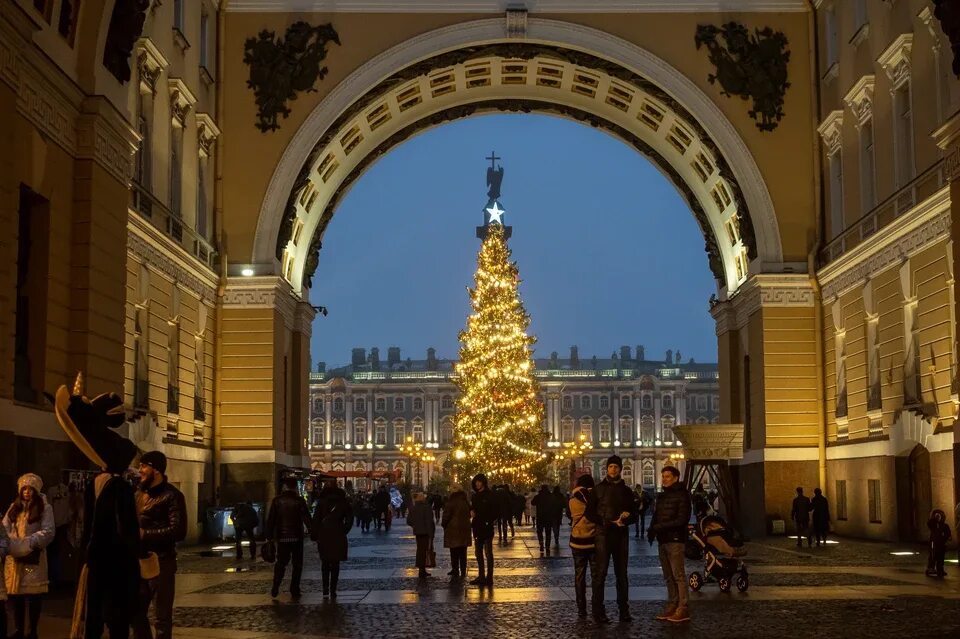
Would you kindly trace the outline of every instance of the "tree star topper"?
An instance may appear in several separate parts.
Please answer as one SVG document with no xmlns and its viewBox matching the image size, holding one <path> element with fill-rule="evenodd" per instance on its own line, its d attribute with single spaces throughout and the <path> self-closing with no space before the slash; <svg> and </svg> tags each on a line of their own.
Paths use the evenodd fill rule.
<svg viewBox="0 0 960 639">
<path fill-rule="evenodd" d="M 502 225 L 502 216 L 505 212 L 505 210 L 499 208 L 498 202 L 494 202 L 493 206 L 485 209 L 490 216 L 489 223 L 493 224 L 494 223 Z"/>
</svg>

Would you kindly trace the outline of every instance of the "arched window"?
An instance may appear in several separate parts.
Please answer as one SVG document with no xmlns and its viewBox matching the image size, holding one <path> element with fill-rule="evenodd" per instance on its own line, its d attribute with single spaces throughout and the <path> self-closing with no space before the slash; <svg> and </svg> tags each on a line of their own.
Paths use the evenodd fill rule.
<svg viewBox="0 0 960 639">
<path fill-rule="evenodd" d="M 620 406 L 621 410 L 630 409 L 632 404 L 632 397 L 628 394 L 622 394 L 620 397 Z"/>
<path fill-rule="evenodd" d="M 566 416 L 561 419 L 561 426 L 562 442 L 574 442 L 574 421 L 570 416 Z"/>
<path fill-rule="evenodd" d="M 587 416 L 580 418 L 580 433 L 586 441 L 594 441 L 593 428 L 593 421 L 592 417 Z"/>
<path fill-rule="evenodd" d="M 321 419 L 314 419 L 311 423 L 311 442 L 313 446 L 324 446 L 325 424 L 325 420 Z"/>
<path fill-rule="evenodd" d="M 652 397 L 650 393 L 644 392 L 641 397 L 641 409 L 648 410 L 652 410 Z"/>
<path fill-rule="evenodd" d="M 453 400 L 451 396 L 446 395 L 441 398 L 441 410 L 453 410 Z"/>
<path fill-rule="evenodd" d="M 412 430 L 413 438 L 415 443 L 424 443 L 424 423 L 421 418 L 417 417 L 412 420 Z"/>
<path fill-rule="evenodd" d="M 453 444 L 453 424 L 449 417 L 442 419 L 440 430 L 440 444 L 445 447 Z"/>
<path fill-rule="evenodd" d="M 633 439 L 633 420 L 631 416 L 622 415 L 619 420 L 619 439 L 623 445 L 632 443 Z"/>
<path fill-rule="evenodd" d="M 591 396 L 587 394 L 580 395 L 580 406 L 581 410 L 587 410 L 591 408 L 592 404 L 592 400 Z"/>
<path fill-rule="evenodd" d="M 662 441 L 671 443 L 675 440 L 673 430 L 675 422 L 672 416 L 665 416 L 661 418 L 662 432 Z"/>
<path fill-rule="evenodd" d="M 611 419 L 605 415 L 599 418 L 599 433 L 600 441 L 606 443 L 611 442 Z"/>
<path fill-rule="evenodd" d="M 600 395 L 598 401 L 598 406 L 600 410 L 608 410 L 610 405 L 610 400 L 609 395 Z"/>
<path fill-rule="evenodd" d="M 354 413 L 364 413 L 366 410 L 366 399 L 362 397 L 358 397 L 354 399 Z"/>
<path fill-rule="evenodd" d="M 641 482 L 644 488 L 648 488 L 655 487 L 655 467 L 653 459 L 643 459 L 641 465 Z"/>
<path fill-rule="evenodd" d="M 413 397 L 413 411 L 423 411 L 423 399 L 420 397 Z"/>
<path fill-rule="evenodd" d="M 313 401 L 313 411 L 314 415 L 321 415 L 324 411 L 324 398 L 320 397 L 316 397 Z"/>
<path fill-rule="evenodd" d="M 633 489 L 633 476 L 632 463 L 628 460 L 623 462 L 623 467 L 621 473 L 622 478 L 624 482 L 629 488 Z"/>
<path fill-rule="evenodd" d="M 573 405 L 573 401 L 572 396 L 568 395 L 564 395 L 562 399 L 562 408 L 565 410 L 572 410 Z"/>
<path fill-rule="evenodd" d="M 652 445 L 655 439 L 655 431 L 653 417 L 648 415 L 641 416 L 640 428 L 641 432 L 641 439 L 645 445 Z"/>
<path fill-rule="evenodd" d="M 386 397 L 377 397 L 375 400 L 375 411 L 381 413 L 386 411 Z"/>
<path fill-rule="evenodd" d="M 332 425 L 333 437 L 333 445 L 341 447 L 345 444 L 345 426 L 343 420 L 334 420 Z"/>
<path fill-rule="evenodd" d="M 666 392 L 662 394 L 661 400 L 662 402 L 662 407 L 666 410 L 673 410 L 673 396 L 672 392 Z"/>
<path fill-rule="evenodd" d="M 387 430 L 386 420 L 380 416 L 374 421 L 375 429 L 374 441 L 375 445 L 382 446 L 386 444 Z"/>
<path fill-rule="evenodd" d="M 358 418 L 360 417 L 354 419 L 353 424 L 353 444 L 359 447 L 366 445 L 366 422 L 365 418 Z"/>
<path fill-rule="evenodd" d="M 334 399 L 333 406 L 333 411 L 336 413 L 342 413 L 344 409 L 344 403 L 342 397 L 338 397 Z"/>
<path fill-rule="evenodd" d="M 384 472 L 388 470 L 388 465 L 383 461 L 378 461 L 375 465 L 374 470 L 377 471 Z"/>
<path fill-rule="evenodd" d="M 404 409 L 404 397 L 400 396 L 395 397 L 393 402 L 394 406 L 393 408 L 394 412 L 402 412 Z"/>
<path fill-rule="evenodd" d="M 393 420 L 394 445 L 398 446 L 404 443 L 406 434 L 406 420 L 400 418 Z"/>
</svg>

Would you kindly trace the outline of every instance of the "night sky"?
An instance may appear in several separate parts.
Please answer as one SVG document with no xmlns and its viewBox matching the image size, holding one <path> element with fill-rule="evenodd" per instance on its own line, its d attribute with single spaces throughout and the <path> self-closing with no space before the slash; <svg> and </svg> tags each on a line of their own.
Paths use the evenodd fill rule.
<svg viewBox="0 0 960 639">
<path fill-rule="evenodd" d="M 502 114 L 476 117 L 438 127 L 403 143 L 374 164 L 344 198 L 325 234 L 311 300 L 330 309 L 327 317 L 318 316 L 313 327 L 312 358 L 333 367 L 350 362 L 351 348 L 379 346 L 382 360 L 388 346 L 400 346 L 403 358 L 424 359 L 427 347 L 435 347 L 439 358 L 457 358 L 459 333 L 470 310 L 466 287 L 472 285 L 479 242 L 475 236 L 486 202 L 485 159 L 494 149 L 505 167 L 501 201 L 514 236 L 509 242 L 520 271 L 522 299 L 532 319 L 530 331 L 539 338 L 535 356 L 547 358 L 552 350 L 566 358 L 570 345 L 578 345 L 580 358 L 607 357 L 622 345 L 645 345 L 647 359 L 661 359 L 668 347 L 700 362 L 716 362 L 716 339 L 707 301 L 717 288 L 708 267 L 703 238 L 693 215 L 672 184 L 644 157 L 620 141 L 588 126 L 549 116 Z"/>
</svg>

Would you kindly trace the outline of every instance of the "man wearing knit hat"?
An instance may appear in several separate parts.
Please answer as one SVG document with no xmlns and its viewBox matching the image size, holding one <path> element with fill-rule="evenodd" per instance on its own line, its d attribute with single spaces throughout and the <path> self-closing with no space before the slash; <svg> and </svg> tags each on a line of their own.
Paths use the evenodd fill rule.
<svg viewBox="0 0 960 639">
<path fill-rule="evenodd" d="M 172 635 L 172 620 L 175 589 L 176 557 L 176 543 L 183 540 L 186 534 L 186 514 L 185 501 L 181 492 L 167 482 L 166 474 L 167 460 L 163 452 L 151 451 L 141 455 L 139 468 L 140 484 L 137 494 L 137 512 L 140 526 L 141 550 L 144 555 L 152 552 L 158 556 L 159 574 L 153 578 L 143 580 L 141 606 L 136 616 L 134 631 L 136 639 L 152 639 L 147 616 L 150 602 L 154 601 L 156 622 L 156 639 L 170 639 Z"/>
<path fill-rule="evenodd" d="M 629 610 L 627 569 L 630 525 L 636 522 L 638 515 L 632 492 L 621 479 L 622 459 L 614 453 L 607 461 L 607 474 L 594 490 L 597 506 L 597 512 L 603 523 L 598 529 L 595 542 L 597 566 L 591 571 L 592 587 L 593 618 L 600 623 L 609 623 L 603 604 L 605 580 L 611 557 L 613 558 L 620 622 L 628 622 L 632 620 Z"/>
</svg>

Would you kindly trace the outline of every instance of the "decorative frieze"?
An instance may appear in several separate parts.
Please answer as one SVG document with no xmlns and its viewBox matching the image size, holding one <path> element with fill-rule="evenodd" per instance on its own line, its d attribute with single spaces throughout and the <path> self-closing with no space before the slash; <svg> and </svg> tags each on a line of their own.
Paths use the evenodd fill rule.
<svg viewBox="0 0 960 639">
<path fill-rule="evenodd" d="M 840 151 L 842 142 L 842 134 L 843 114 L 843 110 L 834 110 L 826 117 L 818 128 L 818 132 L 823 140 L 828 156 Z"/>
<path fill-rule="evenodd" d="M 892 84 L 892 89 L 896 90 L 910 79 L 911 71 L 911 65 L 910 61 L 913 39 L 912 32 L 899 35 L 880 56 L 877 61 L 883 68 Z"/>
<path fill-rule="evenodd" d="M 181 78 L 168 78 L 168 85 L 170 98 L 172 125 L 183 128 L 186 122 L 186 117 L 189 112 L 196 103 L 197 99 L 185 84 Z"/>
<path fill-rule="evenodd" d="M 81 113 L 77 120 L 76 127 L 77 140 L 76 157 L 82 159 L 92 159 L 112 174 L 125 185 L 129 184 L 133 170 L 134 155 L 140 143 L 140 137 L 103 96 L 92 96 L 84 100 Z"/>
<path fill-rule="evenodd" d="M 850 90 L 844 98 L 844 101 L 855 117 L 854 124 L 858 129 L 872 117 L 872 105 L 875 82 L 875 75 L 864 75 Z"/>
<path fill-rule="evenodd" d="M 200 299 L 212 305 L 216 303 L 216 294 L 215 281 L 210 273 L 201 277 L 202 270 L 190 267 L 192 258 L 186 257 L 177 258 L 178 253 L 187 256 L 182 250 L 137 216 L 131 214 L 128 219 L 127 252 L 139 262 L 147 264 L 155 271 L 162 273 L 185 288 L 198 295 Z"/>
<path fill-rule="evenodd" d="M 814 293 L 808 276 L 804 274 L 755 274 L 744 283 L 735 295 L 725 302 L 716 303 L 710 310 L 717 323 L 717 335 L 721 335 L 733 328 L 739 329 L 746 325 L 752 315 L 765 307 L 812 307 L 815 303 Z"/>
<path fill-rule="evenodd" d="M 281 277 L 269 276 L 253 277 L 231 278 L 227 285 L 224 295 L 222 304 L 224 308 L 261 308 L 276 309 L 281 315 L 287 328 L 294 329 L 296 311 L 299 300 L 295 297 L 292 289 L 288 282 Z"/>
</svg>

